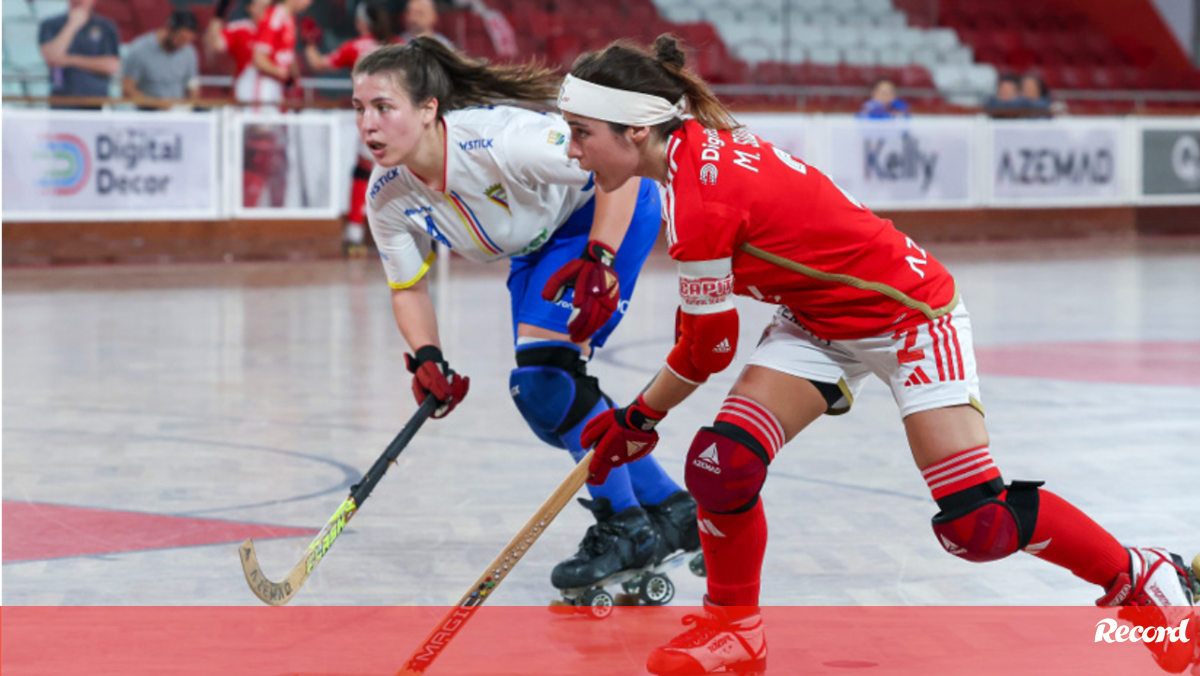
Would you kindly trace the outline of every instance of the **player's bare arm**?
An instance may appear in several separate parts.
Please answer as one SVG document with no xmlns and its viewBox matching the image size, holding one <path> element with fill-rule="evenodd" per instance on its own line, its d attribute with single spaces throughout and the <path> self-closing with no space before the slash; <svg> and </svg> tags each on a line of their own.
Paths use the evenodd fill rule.
<svg viewBox="0 0 1200 676">
<path fill-rule="evenodd" d="M 440 347 L 436 315 L 426 279 L 422 279 L 408 288 L 392 290 L 392 306 L 397 325 L 409 346 L 415 350 L 428 345 Z"/>
</svg>

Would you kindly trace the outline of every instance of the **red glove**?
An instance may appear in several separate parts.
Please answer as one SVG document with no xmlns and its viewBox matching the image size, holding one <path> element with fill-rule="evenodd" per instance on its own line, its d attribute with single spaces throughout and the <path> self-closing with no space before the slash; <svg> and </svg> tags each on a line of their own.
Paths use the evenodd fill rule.
<svg viewBox="0 0 1200 676">
<path fill-rule="evenodd" d="M 422 404 L 427 396 L 432 395 L 442 404 L 434 412 L 431 417 L 440 418 L 448 414 L 467 394 L 470 381 L 468 377 L 460 376 L 450 368 L 438 347 L 430 344 L 419 349 L 413 354 L 406 354 L 407 369 L 414 374 L 412 388 L 418 405 Z"/>
<path fill-rule="evenodd" d="M 323 36 L 323 31 L 320 25 L 310 16 L 306 16 L 301 19 L 299 27 L 302 39 L 307 44 L 316 45 L 320 43 Z"/>
<path fill-rule="evenodd" d="M 657 444 L 660 435 L 653 429 L 667 415 L 649 407 L 640 395 L 635 402 L 624 408 L 607 410 L 591 419 L 585 426 L 580 438 L 583 448 L 596 448 L 589 468 L 592 474 L 587 483 L 594 485 L 602 485 L 613 468 L 639 459 L 650 453 Z"/>
<path fill-rule="evenodd" d="M 618 307 L 620 301 L 618 277 L 612 267 L 616 253 L 605 244 L 592 239 L 587 245 L 581 257 L 564 265 L 550 277 L 542 292 L 544 300 L 557 303 L 569 287 L 574 289 L 573 309 L 567 326 L 572 342 L 582 343 L 607 323 Z"/>
</svg>

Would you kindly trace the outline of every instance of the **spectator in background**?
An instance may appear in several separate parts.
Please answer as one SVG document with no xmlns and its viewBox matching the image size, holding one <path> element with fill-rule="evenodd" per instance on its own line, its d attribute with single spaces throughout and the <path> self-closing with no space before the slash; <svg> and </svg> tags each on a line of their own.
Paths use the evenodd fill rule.
<svg viewBox="0 0 1200 676">
<path fill-rule="evenodd" d="M 410 41 L 417 37 L 425 36 L 434 38 L 449 48 L 454 49 L 453 43 L 443 35 L 434 30 L 438 21 L 438 13 L 434 0 L 408 0 L 404 10 L 403 17 L 405 30 L 400 37 L 406 42 Z"/>
<path fill-rule="evenodd" d="M 65 14 L 48 18 L 39 24 L 39 42 L 42 56 L 51 70 L 51 96 L 75 96 L 108 97 L 111 78 L 120 70 L 119 45 L 119 33 L 114 22 L 93 12 L 95 0 L 70 0 L 68 10 Z"/>
<path fill-rule="evenodd" d="M 328 55 L 321 54 L 318 47 L 322 37 L 322 29 L 310 18 L 306 17 L 301 24 L 302 39 L 305 43 L 305 57 L 310 67 L 317 73 L 352 68 L 359 59 L 379 47 L 393 42 L 394 38 L 391 31 L 391 18 L 383 5 L 363 2 L 356 7 L 355 26 L 358 33 L 357 37 L 347 41 Z"/>
<path fill-rule="evenodd" d="M 995 117 L 1020 117 L 1024 115 L 1027 109 L 1027 105 L 1020 93 L 1020 80 L 1015 74 L 1002 74 L 998 80 L 996 91 L 993 96 L 989 97 L 983 106 L 988 115 Z"/>
<path fill-rule="evenodd" d="M 228 53 L 234 63 L 234 77 L 235 81 L 250 63 L 252 59 L 254 39 L 257 33 L 257 25 L 270 4 L 270 0 L 248 0 L 245 9 L 247 18 L 226 23 L 225 16 L 214 16 L 208 26 L 205 39 L 206 46 L 211 53 Z"/>
<path fill-rule="evenodd" d="M 126 97 L 169 99 L 195 98 L 199 91 L 197 51 L 193 45 L 198 35 L 198 22 L 191 10 L 177 9 L 171 13 L 166 26 L 136 38 L 130 45 L 123 67 L 123 92 Z"/>
<path fill-rule="evenodd" d="M 880 77 L 872 85 L 870 98 L 865 102 L 857 114 L 858 118 L 879 119 L 886 119 L 896 117 L 909 117 L 911 113 L 908 104 L 897 97 L 895 82 L 888 77 Z"/>
<path fill-rule="evenodd" d="M 1027 73 L 1020 78 L 1020 95 L 1027 108 L 1026 117 L 1050 117 L 1052 113 L 1052 105 L 1046 85 L 1040 76 L 1035 73 Z"/>
</svg>

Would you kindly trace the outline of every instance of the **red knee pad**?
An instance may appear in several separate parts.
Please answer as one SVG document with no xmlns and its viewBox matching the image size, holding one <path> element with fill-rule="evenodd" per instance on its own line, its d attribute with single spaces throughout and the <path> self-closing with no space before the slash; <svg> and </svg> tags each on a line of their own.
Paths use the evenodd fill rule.
<svg viewBox="0 0 1200 676">
<path fill-rule="evenodd" d="M 751 508 L 755 504 L 767 475 L 768 457 L 762 448 L 753 448 L 757 444 L 740 442 L 708 426 L 698 432 L 688 452 L 685 471 L 686 485 L 699 506 L 710 512 L 721 514 L 732 513 Z"/>
<path fill-rule="evenodd" d="M 1039 488 L 1044 482 L 1013 481 L 1005 491 L 1002 481 L 998 479 L 960 491 L 938 501 L 944 508 L 932 520 L 933 529 L 941 545 L 950 553 L 972 562 L 988 562 L 1005 558 L 1028 545 L 1036 526 L 1039 507 Z"/>
<path fill-rule="evenodd" d="M 987 562 L 1003 559 L 1019 550 L 1019 530 L 1018 523 L 1011 507 L 1003 501 L 992 499 L 970 512 L 953 519 L 947 519 L 940 514 L 933 518 L 933 529 L 940 543 L 949 553 L 972 562 Z"/>
</svg>

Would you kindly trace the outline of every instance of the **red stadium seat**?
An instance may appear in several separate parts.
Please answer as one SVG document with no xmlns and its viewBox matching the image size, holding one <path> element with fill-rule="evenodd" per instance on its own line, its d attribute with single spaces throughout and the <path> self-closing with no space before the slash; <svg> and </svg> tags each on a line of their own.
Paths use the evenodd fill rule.
<svg viewBox="0 0 1200 676">
<path fill-rule="evenodd" d="M 1089 89 L 1092 85 L 1089 69 L 1081 67 L 1071 66 L 1066 66 L 1059 69 L 1060 83 L 1061 87 L 1067 89 Z"/>
<path fill-rule="evenodd" d="M 1048 33 L 1037 31 L 1032 31 L 1023 35 L 1023 43 L 1025 48 L 1029 53 L 1034 63 L 1046 65 L 1057 65 L 1064 62 L 1056 46 L 1052 42 Z"/>
<path fill-rule="evenodd" d="M 1099 89 L 1122 89 L 1120 76 L 1115 67 L 1096 66 L 1090 69 L 1090 73 L 1092 77 L 1091 82 L 1092 86 Z"/>
<path fill-rule="evenodd" d="M 896 71 L 897 80 L 900 86 L 911 88 L 933 88 L 934 84 L 931 75 L 927 69 L 919 65 L 912 64 L 901 68 Z"/>
</svg>

